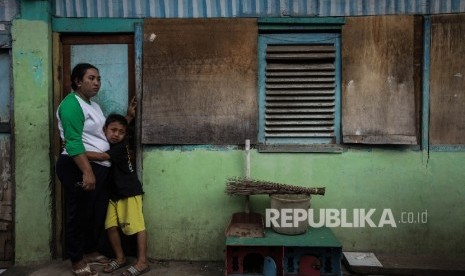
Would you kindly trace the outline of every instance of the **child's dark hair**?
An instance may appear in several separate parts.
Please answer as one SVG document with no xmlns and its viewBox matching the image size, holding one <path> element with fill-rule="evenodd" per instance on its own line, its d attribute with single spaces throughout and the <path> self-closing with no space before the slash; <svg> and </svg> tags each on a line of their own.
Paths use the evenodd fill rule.
<svg viewBox="0 0 465 276">
<path fill-rule="evenodd" d="M 126 118 L 123 116 L 119 114 L 111 113 L 107 118 L 105 122 L 105 127 L 108 127 L 108 125 L 114 122 L 119 122 L 119 123 L 127 128 L 128 128 L 129 125 Z"/>
<path fill-rule="evenodd" d="M 87 63 L 79 63 L 73 68 L 71 76 L 71 86 L 73 90 L 76 90 L 78 86 L 77 87 L 76 80 L 80 82 L 83 78 L 85 74 L 88 69 L 94 69 L 98 71 L 100 71 L 94 65 Z"/>
</svg>

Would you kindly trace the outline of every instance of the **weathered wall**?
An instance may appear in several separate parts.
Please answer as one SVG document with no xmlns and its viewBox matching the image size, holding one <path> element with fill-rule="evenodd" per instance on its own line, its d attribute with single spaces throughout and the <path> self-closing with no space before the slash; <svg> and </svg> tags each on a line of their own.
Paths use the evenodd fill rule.
<svg viewBox="0 0 465 276">
<path fill-rule="evenodd" d="M 465 153 L 431 153 L 428 162 L 422 163 L 422 152 L 406 150 L 358 150 L 350 149 L 342 154 L 275 154 L 251 152 L 251 174 L 253 178 L 291 184 L 326 187 L 326 196 L 313 196 L 312 209 L 331 208 L 352 210 L 359 208 L 376 210 L 371 219 L 378 224 L 383 208 L 391 208 L 397 225 L 396 229 L 388 225 L 380 228 L 332 228 L 346 251 L 362 250 L 400 254 L 452 254 L 465 255 L 465 240 L 458 237 L 465 225 L 461 195 L 465 193 L 465 186 L 461 184 L 465 175 L 461 165 L 465 160 Z M 245 152 L 238 150 L 210 150 L 206 149 L 186 150 L 152 149 L 144 152 L 144 188 L 146 193 L 144 204 L 149 240 L 149 255 L 158 259 L 220 260 L 224 257 L 223 253 L 225 237 L 223 232 L 228 223 L 232 213 L 244 211 L 243 197 L 229 197 L 224 193 L 226 178 L 245 175 Z M 427 211 L 427 224 L 400 224 L 402 212 L 420 213 Z M 269 204 L 268 196 L 251 196 L 252 210 L 263 213 Z"/>
<path fill-rule="evenodd" d="M 335 228 L 334 231 L 346 250 L 370 250 L 404 254 L 425 253 L 465 255 L 465 240 L 458 238 L 465 227 L 465 219 L 463 215 L 464 171 L 465 152 L 431 152 L 427 160 L 421 151 L 368 149 L 361 150 L 350 149 L 340 154 L 267 154 L 252 152 L 252 177 L 285 183 L 327 187 L 326 196 L 315 196 L 312 201 L 314 208 L 378 209 L 373 217 L 375 222 L 383 208 L 391 208 L 397 222 L 402 212 L 428 212 L 428 222 L 424 224 L 397 224 L 397 228 Z M 229 197 L 224 194 L 225 181 L 228 177 L 244 175 L 244 151 L 232 149 L 172 149 L 148 147 L 144 150 L 143 163 L 143 177 L 146 194 L 144 204 L 149 240 L 149 255 L 154 258 L 200 260 L 219 260 L 223 258 L 224 238 L 223 232 L 233 212 L 243 211 L 243 197 Z M 50 165 L 50 151 L 51 79 L 50 34 L 48 1 L 21 1 L 23 14 L 13 22 L 14 112 L 16 202 L 15 255 L 17 264 L 50 259 L 51 219 L 50 177 L 54 175 Z M 268 204 L 267 196 L 252 196 L 252 210 L 263 212 Z"/>
<path fill-rule="evenodd" d="M 51 258 L 50 246 L 51 232 L 51 193 L 50 178 L 52 173 L 50 163 L 50 116 L 52 75 L 51 64 L 51 40 L 50 21 L 48 13 L 49 7 L 47 2 L 33 1 L 26 1 L 21 4 L 23 12 L 20 19 L 14 19 L 12 30 L 13 44 L 12 65 L 14 69 L 13 74 L 14 96 L 14 109 L 15 161 L 14 168 L 16 188 L 15 217 L 16 221 L 15 230 L 15 258 L 16 264 L 47 260 Z"/>
</svg>

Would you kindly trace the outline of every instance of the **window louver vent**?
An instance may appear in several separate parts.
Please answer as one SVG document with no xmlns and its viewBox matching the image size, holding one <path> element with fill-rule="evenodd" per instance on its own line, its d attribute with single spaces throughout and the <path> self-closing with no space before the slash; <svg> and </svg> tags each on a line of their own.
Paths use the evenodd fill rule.
<svg viewBox="0 0 465 276">
<path fill-rule="evenodd" d="M 331 45 L 267 45 L 266 56 L 265 134 L 265 138 L 335 138 L 334 126 L 335 112 L 335 63 L 336 53 L 335 46 Z"/>
</svg>

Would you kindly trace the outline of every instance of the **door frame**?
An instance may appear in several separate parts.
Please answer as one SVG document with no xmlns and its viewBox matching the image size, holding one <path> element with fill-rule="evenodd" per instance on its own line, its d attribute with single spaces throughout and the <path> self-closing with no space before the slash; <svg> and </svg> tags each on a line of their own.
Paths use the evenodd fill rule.
<svg viewBox="0 0 465 276">
<path fill-rule="evenodd" d="M 59 33 L 53 32 L 52 37 L 53 61 L 53 96 L 51 109 L 52 111 L 52 138 L 51 145 L 52 149 L 51 160 L 53 171 L 52 182 L 52 195 L 54 196 L 52 212 L 53 225 L 52 234 L 52 256 L 65 258 L 64 245 L 64 223 L 65 215 L 64 211 L 63 190 L 59 181 L 55 173 L 55 164 L 59 156 L 62 147 L 58 131 L 58 122 L 55 113 L 61 101 L 66 95 L 70 93 L 71 82 L 70 78 L 71 74 L 71 45 L 100 44 L 128 44 L 128 104 L 135 96 L 139 103 L 141 97 L 140 86 L 136 81 L 140 83 L 140 78 L 136 76 L 136 73 L 141 74 L 135 69 L 139 63 L 135 50 L 135 37 L 134 33 L 114 34 L 75 34 Z M 136 157 L 140 160 L 140 128 L 140 120 L 136 120 L 135 134 L 136 152 Z M 140 119 L 140 109 L 137 113 Z M 138 53 L 142 50 L 138 48 Z"/>
</svg>

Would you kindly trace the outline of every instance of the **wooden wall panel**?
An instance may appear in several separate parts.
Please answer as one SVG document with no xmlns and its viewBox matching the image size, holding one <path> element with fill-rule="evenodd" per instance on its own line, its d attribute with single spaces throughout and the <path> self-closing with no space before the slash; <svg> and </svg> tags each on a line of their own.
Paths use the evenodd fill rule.
<svg viewBox="0 0 465 276">
<path fill-rule="evenodd" d="M 12 238 L 13 231 L 14 215 L 13 211 L 14 195 L 14 190 L 11 171 L 11 151 L 10 134 L 0 134 L 0 268 L 8 267 L 12 265 L 14 260 L 13 237 Z"/>
<path fill-rule="evenodd" d="M 165 20 L 149 19 L 144 21 L 143 66 L 142 133 L 142 143 L 149 144 L 242 144 L 246 138 L 256 142 L 257 126 L 257 24 L 255 19 L 173 19 Z"/>
<path fill-rule="evenodd" d="M 419 86 L 420 82 L 418 79 L 419 73 L 415 74 L 420 68 L 415 52 L 416 46 L 421 45 L 421 38 L 414 34 L 415 28 L 415 20 L 413 16 L 383 16 L 379 17 L 362 17 L 346 18 L 346 23 L 342 32 L 342 79 L 343 83 L 342 98 L 342 130 L 344 143 L 391 144 L 417 144 L 419 118 L 418 120 Z"/>
<path fill-rule="evenodd" d="M 430 89 L 430 143 L 434 145 L 445 144 L 445 145 L 456 144 L 465 144 L 465 64 L 464 60 L 465 54 L 465 14 L 458 15 L 444 15 L 432 16 L 431 21 L 432 25 L 431 38 Z"/>
</svg>

